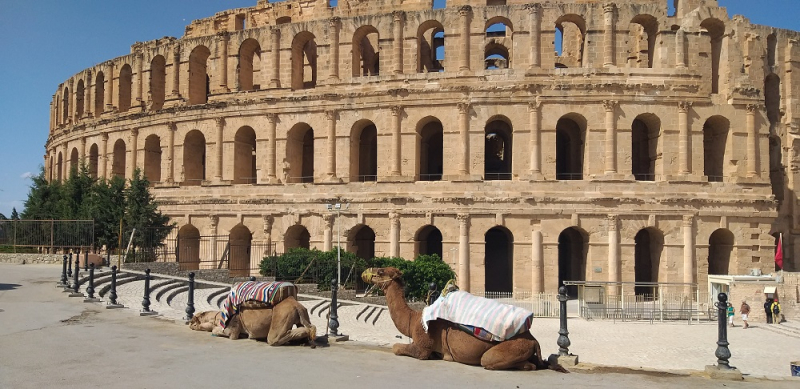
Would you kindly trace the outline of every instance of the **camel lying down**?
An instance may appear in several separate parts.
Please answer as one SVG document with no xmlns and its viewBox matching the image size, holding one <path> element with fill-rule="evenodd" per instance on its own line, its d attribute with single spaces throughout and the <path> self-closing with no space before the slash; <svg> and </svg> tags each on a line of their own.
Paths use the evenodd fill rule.
<svg viewBox="0 0 800 389">
<path fill-rule="evenodd" d="M 191 330 L 212 332 L 212 334 L 225 337 L 235 340 L 245 335 L 251 339 L 266 339 L 269 345 L 274 346 L 284 345 L 290 342 L 305 339 L 312 348 L 316 346 L 316 327 L 311 324 L 306 308 L 293 297 L 288 297 L 273 307 L 257 302 L 244 302 L 239 308 L 239 313 L 233 316 L 225 328 L 220 326 L 221 313 L 217 311 L 206 311 L 194 316 L 189 325 Z"/>
</svg>

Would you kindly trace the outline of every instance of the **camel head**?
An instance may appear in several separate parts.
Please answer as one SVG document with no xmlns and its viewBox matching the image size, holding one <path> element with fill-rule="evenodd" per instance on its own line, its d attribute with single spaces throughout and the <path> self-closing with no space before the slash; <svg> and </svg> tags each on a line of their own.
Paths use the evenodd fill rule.
<svg viewBox="0 0 800 389">
<path fill-rule="evenodd" d="M 362 274 L 362 279 L 366 284 L 386 285 L 391 281 L 396 281 L 402 284 L 402 272 L 396 268 L 392 267 L 388 267 L 384 268 L 370 268 L 365 270 Z"/>
</svg>

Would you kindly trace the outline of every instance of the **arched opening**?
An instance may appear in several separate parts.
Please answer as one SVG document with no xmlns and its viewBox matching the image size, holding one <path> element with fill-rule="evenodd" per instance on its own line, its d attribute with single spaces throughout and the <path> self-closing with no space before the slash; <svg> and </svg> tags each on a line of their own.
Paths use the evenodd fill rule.
<svg viewBox="0 0 800 389">
<path fill-rule="evenodd" d="M 660 128 L 660 119 L 656 116 L 652 114 L 643 114 L 636 117 L 633 122 L 631 127 L 632 155 L 631 161 L 632 165 L 632 173 L 637 181 L 655 181 L 656 167 L 660 158 L 659 148 Z"/>
<path fill-rule="evenodd" d="M 442 179 L 443 169 L 443 127 L 440 121 L 434 118 L 426 118 L 427 123 L 422 126 L 418 131 L 419 137 L 419 151 L 418 155 L 419 165 L 419 180 L 424 181 L 438 181 Z"/>
<path fill-rule="evenodd" d="M 415 237 L 416 255 L 437 255 L 441 258 L 443 258 L 443 253 L 442 242 L 443 238 L 439 229 L 432 225 L 426 225 L 418 231 Z"/>
<path fill-rule="evenodd" d="M 246 126 L 239 129 L 235 135 L 234 144 L 234 184 L 252 184 L 256 183 L 256 136 L 254 131 L 250 126 Z"/>
<path fill-rule="evenodd" d="M 286 24 L 291 23 L 291 17 L 287 16 L 283 16 L 276 19 L 276 25 Z"/>
<path fill-rule="evenodd" d="M 555 23 L 556 37 L 554 44 L 556 55 L 555 62 L 557 68 L 561 67 L 566 68 L 583 67 L 583 54 L 586 29 L 586 24 L 583 18 L 574 14 L 568 14 L 558 18 Z"/>
<path fill-rule="evenodd" d="M 375 244 L 375 232 L 368 226 L 362 225 L 353 229 L 348 240 L 348 251 L 355 254 L 358 257 L 366 260 L 370 260 L 375 257 L 375 252 L 374 248 Z"/>
<path fill-rule="evenodd" d="M 90 177 L 94 179 L 98 178 L 99 153 L 97 144 L 91 144 L 89 152 L 89 173 Z"/>
<path fill-rule="evenodd" d="M 653 68 L 654 62 L 656 40 L 658 32 L 658 22 L 656 18 L 651 15 L 641 14 L 634 17 L 629 24 L 629 41 L 628 66 L 634 68 Z"/>
<path fill-rule="evenodd" d="M 248 91 L 259 90 L 261 87 L 257 80 L 261 80 L 261 49 L 258 41 L 252 38 L 247 38 L 241 45 L 239 51 L 239 87 L 241 91 Z"/>
<path fill-rule="evenodd" d="M 379 75 L 380 67 L 380 63 L 379 58 L 380 54 L 379 41 L 379 33 L 375 27 L 369 25 L 360 27 L 356 30 L 353 36 L 352 49 L 352 67 L 353 77 L 366 76 L 374 76 Z"/>
<path fill-rule="evenodd" d="M 78 82 L 76 89 L 76 121 L 84 115 L 84 95 L 85 93 L 84 82 L 81 78 Z"/>
<path fill-rule="evenodd" d="M 69 117 L 70 97 L 69 88 L 65 87 L 64 90 L 62 98 L 62 124 L 67 124 L 68 122 Z"/>
<path fill-rule="evenodd" d="M 241 224 L 230 230 L 229 239 L 229 275 L 233 277 L 244 277 L 250 275 L 251 265 L 251 250 L 252 234 L 248 228 Z"/>
<path fill-rule="evenodd" d="M 657 294 L 658 290 L 657 286 L 637 285 L 640 283 L 658 283 L 661 258 L 663 250 L 663 234 L 659 231 L 653 228 L 647 228 L 639 231 L 634 238 L 635 245 L 634 272 L 636 285 L 635 288 L 635 294 L 645 296 L 650 299 L 658 298 Z"/>
<path fill-rule="evenodd" d="M 734 236 L 732 232 L 726 229 L 717 229 L 709 238 L 708 271 L 708 275 L 731 275 L 731 258 L 734 242 Z"/>
<path fill-rule="evenodd" d="M 48 159 L 49 165 L 49 169 L 47 173 L 48 182 L 52 183 L 53 182 L 54 168 L 54 158 L 51 154 Z"/>
<path fill-rule="evenodd" d="M 712 89 L 711 93 L 719 93 L 720 81 L 721 81 L 720 64 L 723 40 L 725 29 L 725 25 L 721 20 L 710 18 L 705 20 L 701 23 L 700 27 L 705 30 L 704 33 L 710 40 L 710 55 L 712 75 L 711 79 L 712 83 Z"/>
<path fill-rule="evenodd" d="M 73 148 L 70 155 L 69 174 L 68 176 L 70 177 L 77 174 L 77 172 L 79 165 L 79 153 L 77 149 L 78 148 Z"/>
<path fill-rule="evenodd" d="M 166 92 L 166 59 L 161 55 L 157 55 L 151 60 L 150 67 L 150 79 L 149 84 L 150 90 L 151 110 L 158 110 L 162 109 L 165 101 Z"/>
<path fill-rule="evenodd" d="M 512 130 L 510 122 L 507 118 L 501 118 L 499 119 L 490 119 L 485 128 L 484 161 L 484 180 L 510 180 L 512 177 Z"/>
<path fill-rule="evenodd" d="M 198 229 L 191 224 L 187 224 L 180 228 L 178 232 L 178 256 L 177 261 L 179 264 L 181 270 L 195 270 L 199 269 L 200 257 L 200 233 Z"/>
<path fill-rule="evenodd" d="M 372 182 L 377 181 L 377 163 L 378 159 L 377 150 L 377 130 L 375 125 L 371 121 L 357 122 L 351 137 L 351 181 L 366 182 Z"/>
<path fill-rule="evenodd" d="M 300 225 L 294 225 L 289 228 L 286 233 L 284 239 L 284 245 L 286 251 L 293 248 L 301 248 L 310 249 L 310 235 L 308 231 L 304 226 Z"/>
<path fill-rule="evenodd" d="M 489 70 L 502 69 L 506 69 L 510 67 L 509 62 L 510 56 L 509 51 L 505 46 L 495 43 L 490 43 L 486 45 L 484 53 L 484 69 Z"/>
<path fill-rule="evenodd" d="M 151 134 L 145 139 L 144 156 L 144 175 L 151 184 L 153 184 L 161 181 L 161 164 L 162 152 L 160 143 L 160 139 L 156 134 Z"/>
<path fill-rule="evenodd" d="M 777 37 L 775 33 L 770 33 L 767 38 L 767 67 L 768 65 L 767 73 L 771 73 L 774 71 L 773 69 L 776 64 L 777 42 Z"/>
<path fill-rule="evenodd" d="M 418 51 L 418 58 L 417 71 L 421 73 L 424 72 L 440 72 L 444 71 L 444 29 L 441 23 L 435 20 L 430 20 L 422 23 L 418 29 L 417 35 Z"/>
<path fill-rule="evenodd" d="M 513 290 L 513 237 L 510 231 L 504 227 L 499 226 L 491 229 L 485 234 L 485 290 L 488 292 L 504 292 L 511 293 Z"/>
<path fill-rule="evenodd" d="M 206 179 L 206 141 L 202 132 L 198 130 L 191 130 L 186 136 L 183 145 L 183 161 L 184 177 L 182 185 L 189 186 L 198 186 L 202 184 L 202 181 Z"/>
<path fill-rule="evenodd" d="M 511 51 L 513 44 L 511 40 L 512 34 L 511 22 L 503 17 L 497 16 L 487 20 L 485 31 L 486 43 L 484 49 L 484 68 L 488 70 L 499 69 L 505 69 L 510 67 Z"/>
<path fill-rule="evenodd" d="M 704 161 L 704 173 L 707 177 L 709 182 L 722 182 L 725 174 L 725 164 L 730 123 L 727 119 L 721 116 L 713 116 L 704 122 L 703 131 Z"/>
<path fill-rule="evenodd" d="M 118 109 L 120 113 L 128 111 L 131 107 L 132 83 L 132 70 L 130 65 L 126 64 L 120 68 L 118 81 L 119 85 L 118 90 Z"/>
<path fill-rule="evenodd" d="M 317 75 L 317 47 L 314 35 L 307 31 L 304 31 L 297 34 L 294 38 L 292 44 L 292 89 L 296 90 L 312 88 L 316 87 Z"/>
<path fill-rule="evenodd" d="M 61 152 L 58 153 L 57 162 L 57 179 L 59 182 L 63 182 L 63 162 L 64 164 L 63 158 L 64 158 Z"/>
<path fill-rule="evenodd" d="M 189 104 L 193 105 L 198 104 L 203 104 L 207 103 L 210 92 L 210 77 L 207 71 L 207 61 L 210 56 L 210 51 L 207 47 L 200 45 L 193 49 L 189 57 Z"/>
<path fill-rule="evenodd" d="M 576 115 L 572 116 L 568 115 L 559 119 L 556 126 L 556 180 L 583 180 L 584 142 L 585 137 L 586 121 L 582 116 Z"/>
<path fill-rule="evenodd" d="M 124 179 L 126 170 L 126 144 L 122 139 L 118 139 L 115 143 L 113 149 L 112 172 L 112 176 L 120 177 Z"/>
<path fill-rule="evenodd" d="M 777 201 L 782 202 L 784 199 L 785 177 L 782 153 L 782 140 L 778 135 L 772 134 L 769 137 L 769 170 L 772 193 Z"/>
<path fill-rule="evenodd" d="M 291 129 L 287 135 L 287 144 L 286 159 L 289 166 L 288 175 L 285 182 L 292 183 L 314 183 L 314 130 L 307 123 L 298 123 Z"/>
<path fill-rule="evenodd" d="M 780 87 L 781 81 L 779 76 L 773 73 L 767 75 L 764 82 L 764 91 L 766 111 L 770 126 L 770 133 L 775 134 L 780 123 L 780 104 L 781 96 Z"/>
<path fill-rule="evenodd" d="M 588 253 L 588 240 L 585 233 L 576 227 L 571 227 L 563 230 L 559 235 L 558 240 L 558 286 L 564 285 L 564 281 L 586 281 L 587 251 Z M 577 286 L 571 285 L 566 287 L 568 296 L 575 299 L 577 296 Z"/>
<path fill-rule="evenodd" d="M 103 72 L 98 72 L 95 78 L 94 103 L 94 108 L 95 116 L 100 116 L 104 112 L 105 104 L 104 98 L 105 94 L 105 80 Z"/>
</svg>

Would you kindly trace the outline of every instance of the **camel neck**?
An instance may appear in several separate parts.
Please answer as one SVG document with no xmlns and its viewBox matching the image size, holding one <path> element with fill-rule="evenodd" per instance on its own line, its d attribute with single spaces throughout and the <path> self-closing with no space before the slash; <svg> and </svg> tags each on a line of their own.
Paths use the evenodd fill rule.
<svg viewBox="0 0 800 389">
<path fill-rule="evenodd" d="M 411 337 L 411 330 L 414 325 L 421 325 L 421 313 L 414 310 L 408 306 L 405 300 L 403 292 L 403 288 L 397 281 L 392 281 L 386 288 L 385 293 L 390 314 L 390 316 L 396 327 L 403 335 Z"/>
</svg>

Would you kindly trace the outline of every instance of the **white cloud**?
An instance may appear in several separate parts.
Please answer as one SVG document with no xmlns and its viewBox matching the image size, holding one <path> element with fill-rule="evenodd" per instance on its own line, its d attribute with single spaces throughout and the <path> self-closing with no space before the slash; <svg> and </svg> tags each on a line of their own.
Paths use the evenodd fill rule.
<svg viewBox="0 0 800 389">
<path fill-rule="evenodd" d="M 22 174 L 21 173 L 20 178 L 24 179 L 28 179 L 34 176 L 32 172 L 26 172 Z"/>
</svg>

